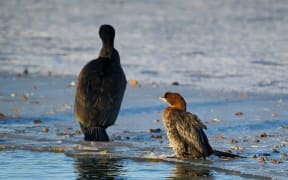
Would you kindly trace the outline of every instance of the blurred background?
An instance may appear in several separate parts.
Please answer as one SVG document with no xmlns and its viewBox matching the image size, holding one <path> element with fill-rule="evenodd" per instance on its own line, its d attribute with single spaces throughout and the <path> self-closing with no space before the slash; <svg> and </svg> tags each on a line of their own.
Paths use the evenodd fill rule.
<svg viewBox="0 0 288 180">
<path fill-rule="evenodd" d="M 191 84 L 201 88 L 226 90 L 287 93 L 288 85 L 287 61 L 288 53 L 288 3 L 284 0 L 251 0 L 240 1 L 236 0 L 209 0 L 205 1 L 197 0 L 181 0 L 177 1 L 169 0 L 112 0 L 102 1 L 86 0 L 82 1 L 70 0 L 52 0 L 48 1 L 30 0 L 24 1 L 18 0 L 0 1 L 0 72 L 22 73 L 26 67 L 32 73 L 63 75 L 77 75 L 84 64 L 97 57 L 101 44 L 98 34 L 98 29 L 101 24 L 112 24 L 116 30 L 116 38 L 115 47 L 119 50 L 123 66 L 128 79 L 135 79 L 145 82 L 159 82 L 170 83 L 176 81 L 182 84 Z"/>
</svg>

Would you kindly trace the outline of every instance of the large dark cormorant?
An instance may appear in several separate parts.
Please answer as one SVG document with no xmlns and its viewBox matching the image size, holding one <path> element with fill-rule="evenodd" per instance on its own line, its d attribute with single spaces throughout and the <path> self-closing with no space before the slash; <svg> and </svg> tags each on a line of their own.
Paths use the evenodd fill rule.
<svg viewBox="0 0 288 180">
<path fill-rule="evenodd" d="M 109 138 L 106 132 L 106 128 L 114 124 L 118 115 L 121 105 L 127 83 L 125 75 L 120 63 L 120 59 L 118 51 L 114 47 L 115 29 L 110 25 L 100 25 L 99 34 L 103 44 L 98 58 L 91 61 L 82 68 L 78 78 L 78 83 L 75 101 L 74 112 L 77 120 L 80 124 L 81 129 L 84 134 L 84 139 L 88 141 L 109 141 Z"/>
<path fill-rule="evenodd" d="M 197 116 L 189 112 L 186 112 L 186 103 L 184 99 L 180 94 L 172 92 L 166 92 L 164 96 L 159 98 L 168 103 L 169 106 L 163 111 L 162 118 L 165 127 L 167 132 L 167 136 L 170 144 L 177 158 L 182 159 L 194 159 L 205 158 L 213 154 L 218 156 L 231 157 L 240 157 L 240 156 L 224 152 L 218 151 L 213 149 L 209 143 L 208 139 L 203 129 L 206 129 L 206 127 L 200 120 Z"/>
</svg>

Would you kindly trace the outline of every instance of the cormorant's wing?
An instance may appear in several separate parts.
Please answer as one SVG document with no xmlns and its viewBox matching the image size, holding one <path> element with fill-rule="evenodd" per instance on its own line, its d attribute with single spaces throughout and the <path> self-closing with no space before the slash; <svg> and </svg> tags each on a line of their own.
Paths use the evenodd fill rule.
<svg viewBox="0 0 288 180">
<path fill-rule="evenodd" d="M 82 70 L 80 74 L 79 83 L 79 87 L 83 88 L 79 89 L 83 95 L 83 96 L 86 106 L 91 107 L 95 106 L 100 99 L 98 98 L 104 93 L 102 89 L 100 88 L 103 88 L 103 83 L 105 83 L 103 77 L 106 73 L 106 66 L 108 66 L 109 60 L 109 59 L 102 58 L 100 59 L 94 60 L 88 63 Z"/>
<path fill-rule="evenodd" d="M 113 105 L 113 97 L 110 92 L 104 91 L 107 87 L 108 86 L 112 86 L 112 84 L 106 81 L 105 74 L 106 77 L 109 73 L 109 66 L 110 60 L 107 58 L 100 58 L 91 61 L 81 70 L 78 81 L 77 94 L 75 105 L 77 108 L 77 113 L 80 118 L 80 122 L 85 121 L 86 126 L 93 126 L 98 125 L 107 126 L 115 122 L 107 122 L 107 116 L 110 116 L 104 111 L 110 108 L 108 107 Z M 108 87 L 110 90 L 114 87 Z M 111 97 L 111 99 L 107 97 Z"/>
<path fill-rule="evenodd" d="M 179 112 L 179 114 L 175 120 L 176 127 L 178 131 L 178 133 L 191 145 L 189 146 L 193 145 L 196 149 L 198 151 L 204 155 L 209 156 L 211 152 L 211 147 L 209 143 L 208 139 L 203 129 L 206 129 L 206 127 L 200 120 L 197 116 L 188 112 Z"/>
</svg>

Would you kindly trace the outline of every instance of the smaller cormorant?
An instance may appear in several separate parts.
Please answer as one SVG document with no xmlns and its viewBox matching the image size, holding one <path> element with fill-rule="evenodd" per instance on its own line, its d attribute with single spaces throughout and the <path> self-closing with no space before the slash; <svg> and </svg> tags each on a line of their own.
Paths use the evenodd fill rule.
<svg viewBox="0 0 288 180">
<path fill-rule="evenodd" d="M 159 98 L 167 103 L 168 103 L 168 107 L 163 110 L 162 119 L 167 132 L 167 136 L 170 144 L 177 158 L 182 159 L 194 159 L 205 158 L 213 154 L 218 156 L 231 157 L 240 157 L 240 156 L 224 152 L 218 151 L 212 148 L 205 133 L 203 129 L 206 129 L 206 127 L 200 120 L 197 116 L 189 112 L 186 112 L 186 103 L 183 97 L 179 93 L 171 92 L 166 92 L 164 96 Z"/>
</svg>

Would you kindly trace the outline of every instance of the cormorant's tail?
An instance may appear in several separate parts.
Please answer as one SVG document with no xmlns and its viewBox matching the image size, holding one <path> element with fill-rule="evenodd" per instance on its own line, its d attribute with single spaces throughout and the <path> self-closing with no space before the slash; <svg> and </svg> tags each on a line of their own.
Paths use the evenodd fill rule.
<svg viewBox="0 0 288 180">
<path fill-rule="evenodd" d="M 87 129 L 84 135 L 84 140 L 87 141 L 109 141 L 109 138 L 106 132 L 106 128 L 100 127 L 91 127 Z"/>
<path fill-rule="evenodd" d="M 215 155 L 219 157 L 223 157 L 236 158 L 245 158 L 242 156 L 234 154 L 221 151 L 215 150 L 214 151 L 212 154 Z"/>
</svg>

